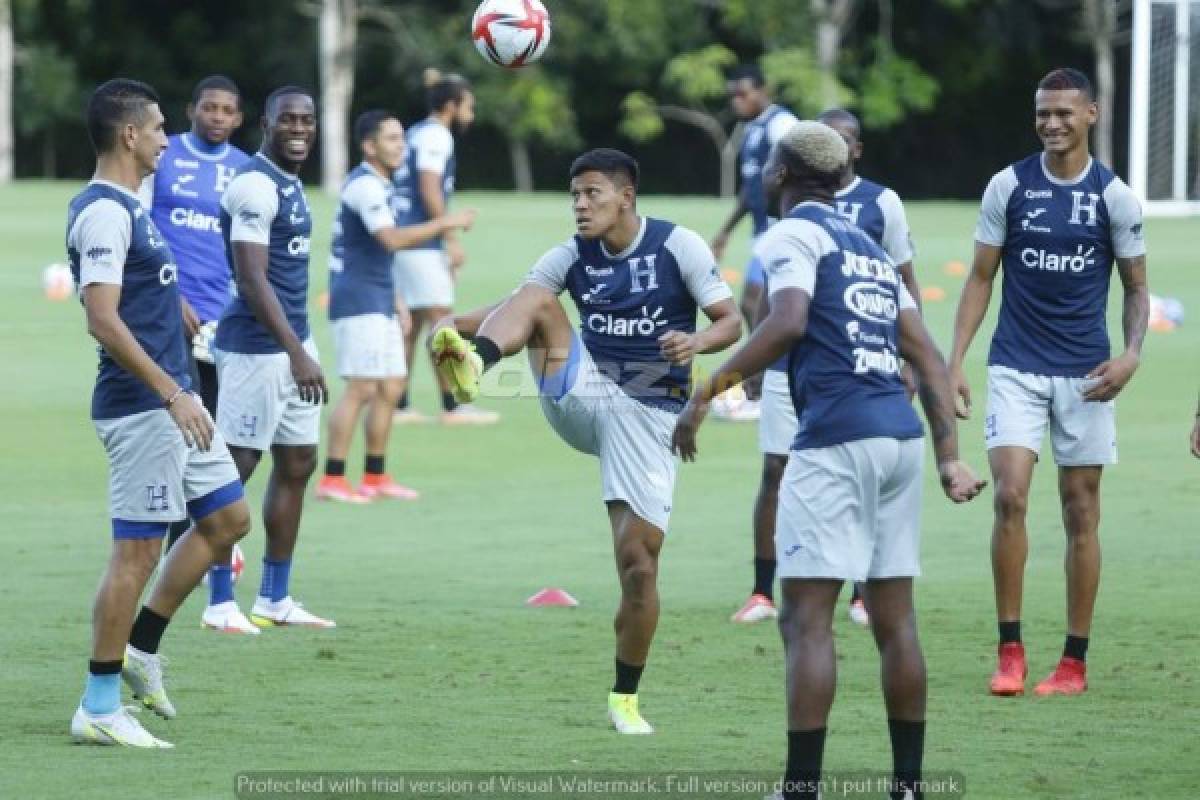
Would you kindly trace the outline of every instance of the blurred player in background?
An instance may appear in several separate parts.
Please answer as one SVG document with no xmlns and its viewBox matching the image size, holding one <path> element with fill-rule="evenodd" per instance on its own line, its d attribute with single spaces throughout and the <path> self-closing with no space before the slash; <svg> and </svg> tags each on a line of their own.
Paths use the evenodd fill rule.
<svg viewBox="0 0 1200 800">
<path fill-rule="evenodd" d="M 478 395 L 480 375 L 504 357 L 527 349 L 546 418 L 563 440 L 579 451 L 598 456 L 622 596 L 616 618 L 616 679 L 608 701 L 608 718 L 620 734 L 650 734 L 654 730 L 640 715 L 637 690 L 659 618 L 658 563 L 672 507 L 676 465 L 669 448 L 669 433 L 687 395 L 694 355 L 723 350 L 740 338 L 740 317 L 708 247 L 698 234 L 669 222 L 640 216 L 635 205 L 639 173 L 637 161 L 617 150 L 599 149 L 582 154 L 572 165 L 570 187 L 578 235 L 545 253 L 513 295 L 493 306 L 439 322 L 430 346 L 436 363 L 464 400 Z M 577 333 L 557 297 L 568 291 L 582 319 Z M 712 322 L 705 330 L 695 330 L 698 309 Z"/>
<path fill-rule="evenodd" d="M 475 96 L 465 78 L 429 69 L 425 76 L 429 116 L 409 129 L 407 136 L 408 152 L 405 160 L 394 173 L 396 188 L 392 199 L 397 225 L 403 228 L 419 225 L 446 216 L 455 187 L 456 175 L 455 136 L 465 134 L 475 119 Z M 405 339 L 406 352 L 412 355 L 422 330 L 451 313 L 458 276 L 465 261 L 465 250 L 452 230 L 397 251 L 394 258 L 395 288 L 410 312 L 412 323 Z M 441 421 L 446 424 L 492 424 L 499 420 L 498 414 L 457 402 L 449 388 L 439 376 L 438 381 L 442 407 Z M 401 423 L 424 422 L 428 419 L 411 405 L 408 391 L 403 391 L 398 402 L 394 421 Z"/>
<path fill-rule="evenodd" d="M 345 180 L 334 225 L 330 269 L 330 316 L 334 334 L 338 371 L 346 383 L 345 390 L 328 417 L 329 433 L 325 473 L 317 487 L 316 497 L 360 504 L 376 498 L 416 500 L 419 493 L 394 481 L 386 472 L 385 461 L 394 405 L 403 391 L 407 374 L 402 327 L 411 325 L 409 313 L 393 286 L 392 253 L 401 248 L 414 246 L 458 227 L 469 227 L 475 215 L 470 211 L 447 214 L 410 227 L 397 227 L 390 203 L 393 185 L 390 177 L 405 157 L 404 129 L 395 116 L 385 110 L 370 110 L 356 118 L 353 134 L 364 160 Z M 356 490 L 345 478 L 345 463 L 355 428 L 364 408 L 368 410 L 364 428 L 366 447 L 364 478 Z"/>
</svg>

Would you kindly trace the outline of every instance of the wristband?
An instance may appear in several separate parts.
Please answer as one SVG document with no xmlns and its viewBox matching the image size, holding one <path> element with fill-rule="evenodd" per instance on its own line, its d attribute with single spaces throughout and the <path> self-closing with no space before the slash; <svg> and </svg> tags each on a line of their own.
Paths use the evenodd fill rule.
<svg viewBox="0 0 1200 800">
<path fill-rule="evenodd" d="M 165 401 L 165 408 L 169 409 L 185 391 L 181 386 Z"/>
</svg>

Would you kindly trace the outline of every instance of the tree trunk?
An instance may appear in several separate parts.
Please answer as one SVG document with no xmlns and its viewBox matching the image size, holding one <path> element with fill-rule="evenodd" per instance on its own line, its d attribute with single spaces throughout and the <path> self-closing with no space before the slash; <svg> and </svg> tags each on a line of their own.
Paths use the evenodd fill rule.
<svg viewBox="0 0 1200 800">
<path fill-rule="evenodd" d="M 838 105 L 840 101 L 838 89 L 837 71 L 842 40 L 855 10 L 856 0 L 811 0 L 812 14 L 817 21 L 816 28 L 816 53 L 817 65 L 821 75 L 820 99 L 823 106 L 829 108 Z"/>
<path fill-rule="evenodd" d="M 720 197 L 725 198 L 731 198 L 736 194 L 737 184 L 737 162 L 738 150 L 743 133 L 743 125 L 739 122 L 733 133 L 720 148 Z"/>
<path fill-rule="evenodd" d="M 357 0 L 322 0 L 318 26 L 319 68 L 321 87 L 322 186 L 327 193 L 336 194 L 347 171 L 349 140 L 347 128 L 348 116 L 353 97 L 354 60 L 357 26 Z"/>
<path fill-rule="evenodd" d="M 1117 24 L 1117 0 L 1084 0 L 1083 7 L 1086 30 L 1091 41 L 1095 62 L 1097 101 L 1101 111 L 1094 132 L 1094 148 L 1097 159 L 1111 168 L 1113 164 L 1113 115 L 1115 111 L 1115 74 L 1113 45 Z"/>
<path fill-rule="evenodd" d="M 42 135 L 42 173 L 45 178 L 52 179 L 56 178 L 57 164 L 56 149 L 54 135 L 54 130 L 52 126 L 46 129 Z"/>
<path fill-rule="evenodd" d="M 736 174 L 736 143 L 731 147 L 731 140 L 718 118 L 704 111 L 686 107 L 671 105 L 659 105 L 656 110 L 663 118 L 684 123 L 703 130 L 711 139 L 720 159 L 721 165 L 721 178 L 720 191 L 723 196 L 732 196 L 735 188 Z"/>
<path fill-rule="evenodd" d="M 531 156 L 527 141 L 515 137 L 509 139 L 510 155 L 516 191 L 522 192 L 531 192 L 535 190 Z"/>
<path fill-rule="evenodd" d="M 10 0 L 0 0 L 0 184 L 6 184 L 12 180 L 14 172 L 14 141 L 12 108 L 14 57 L 14 48 L 11 6 Z"/>
</svg>

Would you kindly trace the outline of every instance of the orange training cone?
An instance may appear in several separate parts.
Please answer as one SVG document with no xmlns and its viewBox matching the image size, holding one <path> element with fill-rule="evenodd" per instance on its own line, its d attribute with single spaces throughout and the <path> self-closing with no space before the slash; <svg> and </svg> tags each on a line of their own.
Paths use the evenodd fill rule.
<svg viewBox="0 0 1200 800">
<path fill-rule="evenodd" d="M 574 597 L 564 590 L 557 588 L 547 588 L 538 592 L 526 600 L 525 604 L 530 607 L 576 607 L 579 603 Z"/>
</svg>

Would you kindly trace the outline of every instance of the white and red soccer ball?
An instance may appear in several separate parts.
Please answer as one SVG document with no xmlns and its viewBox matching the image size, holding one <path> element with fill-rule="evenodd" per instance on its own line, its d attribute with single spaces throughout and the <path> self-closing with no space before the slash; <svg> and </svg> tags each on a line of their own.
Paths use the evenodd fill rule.
<svg viewBox="0 0 1200 800">
<path fill-rule="evenodd" d="M 551 25 L 549 15 L 541 0 L 484 0 L 479 6 L 472 20 L 472 37 L 477 49 L 484 58 L 498 66 L 515 69 L 534 63 L 542 57 L 551 39 Z"/>
</svg>

